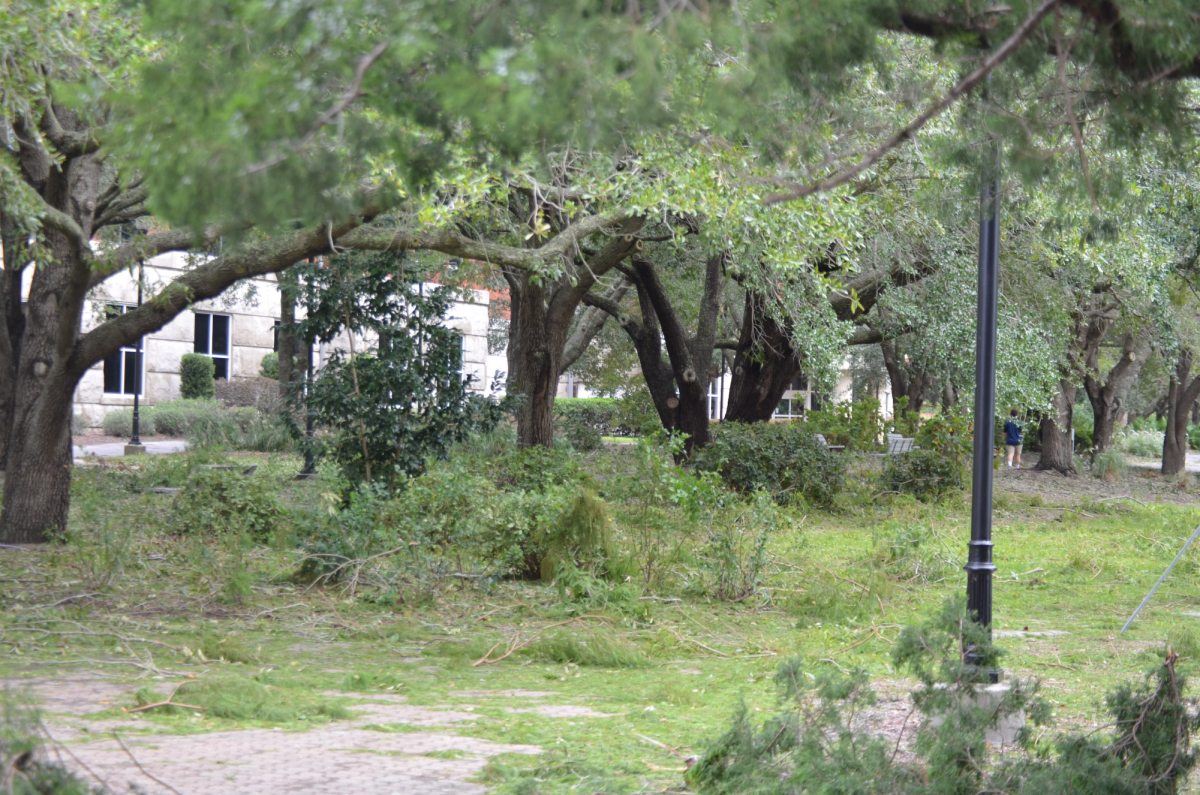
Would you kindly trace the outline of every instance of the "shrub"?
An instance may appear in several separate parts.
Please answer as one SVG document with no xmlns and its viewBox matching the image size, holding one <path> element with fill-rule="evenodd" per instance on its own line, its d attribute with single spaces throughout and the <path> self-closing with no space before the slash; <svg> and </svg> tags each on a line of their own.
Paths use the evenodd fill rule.
<svg viewBox="0 0 1200 795">
<path fill-rule="evenodd" d="M 263 542 L 274 538 L 283 527 L 286 510 L 266 477 L 246 476 L 237 471 L 197 468 L 190 476 L 185 486 L 174 498 L 173 510 L 176 516 L 174 525 L 188 530 L 219 534 L 245 532 L 256 541 Z"/>
<path fill-rule="evenodd" d="M 223 449 L 230 450 L 237 449 L 242 439 L 241 431 L 230 412 L 218 410 L 196 418 L 188 430 L 187 439 L 193 448 L 214 450 Z"/>
<path fill-rule="evenodd" d="M 1127 467 L 1124 457 L 1117 449 L 1111 447 L 1101 452 L 1097 453 L 1093 456 L 1091 467 L 1092 474 L 1097 478 L 1110 482 L 1115 481 L 1125 474 Z"/>
<path fill-rule="evenodd" d="M 1187 434 L 1188 434 L 1189 446 L 1190 448 L 1200 450 L 1200 425 L 1194 424 L 1189 424 Z"/>
<path fill-rule="evenodd" d="M 885 432 L 880 407 L 880 400 L 873 398 L 865 398 L 851 403 L 838 403 L 824 410 L 808 412 L 806 423 L 810 433 L 821 433 L 829 445 L 842 445 L 854 450 L 877 450 Z"/>
<path fill-rule="evenodd" d="M 200 419 L 220 411 L 220 404 L 213 400 L 201 399 L 182 399 L 156 405 L 153 409 L 156 431 L 160 434 L 179 437 L 186 436 L 192 426 Z"/>
<path fill-rule="evenodd" d="M 698 470 L 717 472 L 730 487 L 740 491 L 766 490 L 780 503 L 799 497 L 813 504 L 826 505 L 843 489 L 847 460 L 821 443 L 807 422 L 794 423 L 723 423 L 713 433 L 709 444 L 695 454 L 694 465 Z"/>
<path fill-rule="evenodd" d="M 963 468 L 959 460 L 944 455 L 937 450 L 915 449 L 907 453 L 889 456 L 885 471 L 885 481 L 890 490 L 913 495 L 924 501 L 937 500 L 950 491 L 962 489 L 964 484 Z"/>
<path fill-rule="evenodd" d="M 183 399 L 213 398 L 215 394 L 214 378 L 215 374 L 215 366 L 213 360 L 209 357 L 201 354 L 189 353 L 182 356 L 180 368 L 181 378 L 180 394 Z"/>
<path fill-rule="evenodd" d="M 574 450 L 587 452 L 599 449 L 602 444 L 602 434 L 592 426 L 574 417 L 558 417 L 556 421 L 556 442 L 560 439 L 564 439 Z"/>
<path fill-rule="evenodd" d="M 107 413 L 102 422 L 102 427 L 106 435 L 118 437 L 130 437 L 132 433 L 132 409 L 120 409 Z M 148 408 L 139 410 L 139 436 L 151 436 L 155 434 L 155 417 L 152 409 Z"/>
<path fill-rule="evenodd" d="M 277 380 L 279 376 L 279 357 L 277 352 L 272 352 L 265 355 L 261 361 L 259 375 L 264 378 Z"/>
<path fill-rule="evenodd" d="M 1128 431 L 1114 436 L 1113 447 L 1131 456 L 1145 458 L 1156 458 L 1162 455 L 1164 436 L 1163 432 L 1152 430 L 1145 430 L 1141 431 Z"/>
<path fill-rule="evenodd" d="M 626 391 L 616 402 L 616 410 L 612 432 L 613 436 L 649 436 L 664 429 L 648 389 L 642 384 Z"/>
<path fill-rule="evenodd" d="M 556 417 L 571 420 L 589 426 L 602 435 L 610 435 L 619 409 L 619 401 L 614 398 L 557 398 L 554 404 L 553 410 Z"/>
</svg>

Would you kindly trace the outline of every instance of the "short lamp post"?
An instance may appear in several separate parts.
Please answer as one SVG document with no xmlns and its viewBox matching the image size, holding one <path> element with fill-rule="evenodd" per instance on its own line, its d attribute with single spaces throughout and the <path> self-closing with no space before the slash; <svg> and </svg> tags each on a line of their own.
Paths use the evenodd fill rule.
<svg viewBox="0 0 1200 795">
<path fill-rule="evenodd" d="M 135 355 L 134 400 L 132 418 L 132 435 L 130 441 L 125 447 L 124 455 L 133 455 L 145 453 L 147 449 L 140 439 L 140 393 L 144 387 L 143 360 L 143 337 L 139 335 Z M 143 299 L 144 260 L 139 260 L 137 295 L 137 307 L 141 307 Z"/>
</svg>

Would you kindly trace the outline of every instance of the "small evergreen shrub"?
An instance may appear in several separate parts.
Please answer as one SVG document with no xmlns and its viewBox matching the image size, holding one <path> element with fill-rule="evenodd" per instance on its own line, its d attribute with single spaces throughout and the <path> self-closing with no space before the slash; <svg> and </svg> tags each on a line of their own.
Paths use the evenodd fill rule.
<svg viewBox="0 0 1200 795">
<path fill-rule="evenodd" d="M 791 423 L 723 423 L 713 432 L 709 444 L 694 455 L 694 465 L 697 470 L 717 472 L 729 487 L 746 492 L 766 490 L 781 504 L 800 497 L 811 504 L 824 505 L 830 504 L 845 484 L 846 458 L 830 451 L 816 436 L 806 422 Z"/>
<path fill-rule="evenodd" d="M 948 457 L 936 450 L 914 449 L 909 452 L 888 457 L 885 473 L 885 480 L 889 490 L 913 495 L 923 501 L 938 500 L 950 491 L 961 490 L 964 485 L 964 469 L 956 458 Z"/>
<path fill-rule="evenodd" d="M 1188 434 L 1189 446 L 1192 449 L 1200 450 L 1200 425 L 1194 424 L 1189 424 L 1187 434 Z"/>
<path fill-rule="evenodd" d="M 102 422 L 102 427 L 106 435 L 118 437 L 130 437 L 132 433 L 132 409 L 120 409 L 107 413 Z M 153 436 L 156 431 L 155 418 L 153 410 L 147 407 L 139 410 L 139 436 Z"/>
<path fill-rule="evenodd" d="M 201 354 L 189 353 L 182 356 L 180 365 L 181 381 L 180 394 L 183 399 L 213 398 L 215 394 L 214 378 L 215 374 L 215 366 L 212 358 Z"/>
<path fill-rule="evenodd" d="M 272 352 L 265 355 L 261 361 L 259 375 L 264 378 L 271 379 L 278 379 L 279 375 L 279 356 L 277 352 Z"/>
</svg>

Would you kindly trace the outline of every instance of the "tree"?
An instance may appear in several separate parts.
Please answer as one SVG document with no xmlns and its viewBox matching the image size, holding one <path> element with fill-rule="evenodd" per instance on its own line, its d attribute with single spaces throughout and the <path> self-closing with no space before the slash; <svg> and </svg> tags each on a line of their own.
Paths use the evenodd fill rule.
<svg viewBox="0 0 1200 795">
<path fill-rule="evenodd" d="M 301 339 L 334 339 L 344 334 L 350 350 L 334 349 L 315 380 L 290 390 L 291 402 L 330 429 L 332 438 L 317 449 L 334 460 L 353 487 L 374 482 L 393 491 L 424 472 L 428 457 L 445 458 L 451 443 L 464 440 L 470 433 L 492 430 L 507 407 L 470 391 L 470 384 L 461 374 L 461 343 L 458 333 L 443 322 L 454 295 L 453 288 L 422 289 L 427 273 L 407 262 L 403 252 L 340 254 L 317 265 L 296 269 L 306 313 L 296 332 Z"/>
<path fill-rule="evenodd" d="M 1161 469 L 1163 476 L 1172 476 L 1184 471 L 1186 464 L 1186 456 L 1189 444 L 1188 433 L 1188 420 L 1191 408 L 1200 396 L 1200 375 L 1189 381 L 1194 355 L 1192 349 L 1184 348 L 1179 353 L 1168 389 L 1167 418 L 1167 426 L 1164 436 L 1164 443 Z"/>
</svg>

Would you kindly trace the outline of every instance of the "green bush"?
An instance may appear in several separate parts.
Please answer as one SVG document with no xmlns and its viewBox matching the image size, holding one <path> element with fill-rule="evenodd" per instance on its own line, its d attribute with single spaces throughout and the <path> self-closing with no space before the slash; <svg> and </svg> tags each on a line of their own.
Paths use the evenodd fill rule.
<svg viewBox="0 0 1200 795">
<path fill-rule="evenodd" d="M 197 417 L 188 430 L 187 439 L 194 448 L 216 450 L 233 450 L 238 448 L 242 439 L 241 430 L 231 413 L 226 410 L 220 409 L 209 414 Z"/>
<path fill-rule="evenodd" d="M 556 398 L 553 409 L 556 418 L 571 419 L 592 428 L 602 435 L 611 435 L 619 409 L 619 401 L 614 398 Z"/>
<path fill-rule="evenodd" d="M 1162 456 L 1164 437 L 1163 432 L 1154 430 L 1128 431 L 1114 435 L 1113 446 L 1117 449 L 1131 456 L 1143 458 L 1157 458 Z"/>
<path fill-rule="evenodd" d="M 1187 434 L 1188 432 L 1189 448 L 1200 450 L 1200 425 L 1193 424 L 1189 424 Z"/>
<path fill-rule="evenodd" d="M 874 398 L 864 398 L 852 403 L 846 402 L 835 404 L 824 410 L 809 412 L 805 421 L 809 433 L 821 433 L 829 445 L 843 445 L 848 449 L 865 451 L 878 450 L 885 434 L 880 401 Z"/>
<path fill-rule="evenodd" d="M 1075 434 L 1075 445 L 1077 450 L 1082 451 L 1090 450 L 1094 445 L 1094 416 L 1089 407 L 1077 406 L 1073 416 L 1073 427 Z"/>
<path fill-rule="evenodd" d="M 945 456 L 937 450 L 925 449 L 915 449 L 906 453 L 888 456 L 884 477 L 889 490 L 913 495 L 924 501 L 937 500 L 950 491 L 963 489 L 964 483 L 964 472 L 958 458 Z"/>
<path fill-rule="evenodd" d="M 181 381 L 180 394 L 183 399 L 213 398 L 215 394 L 214 378 L 215 374 L 215 366 L 212 358 L 201 354 L 189 353 L 182 356 L 180 365 Z"/>
<path fill-rule="evenodd" d="M 221 410 L 220 404 L 214 400 L 206 399 L 180 399 L 154 406 L 153 410 L 156 430 L 160 434 L 177 437 L 185 437 L 196 422 Z"/>
<path fill-rule="evenodd" d="M 602 433 L 589 424 L 582 421 L 575 417 L 556 417 L 556 434 L 555 441 L 564 440 L 575 450 L 585 452 L 594 451 L 600 448 L 602 444 Z"/>
<path fill-rule="evenodd" d="M 279 357 L 277 352 L 271 352 L 263 357 L 260 364 L 260 376 L 270 379 L 278 379 L 279 375 Z"/>
<path fill-rule="evenodd" d="M 649 436 L 664 429 L 647 387 L 642 384 L 625 392 L 621 398 L 617 399 L 617 408 L 612 429 L 612 435 L 621 437 L 634 436 Z"/>
<path fill-rule="evenodd" d="M 263 542 L 274 539 L 283 528 L 287 512 L 277 495 L 277 490 L 267 477 L 242 475 L 236 468 L 232 471 L 200 467 L 191 473 L 184 488 L 175 496 L 172 508 L 175 515 L 173 525 L 189 531 L 216 534 L 244 532 L 256 541 Z"/>
<path fill-rule="evenodd" d="M 120 409 L 107 413 L 102 422 L 102 427 L 106 435 L 118 437 L 130 437 L 132 433 L 132 409 Z M 139 436 L 151 436 L 155 434 L 156 429 L 154 413 L 150 408 L 139 410 Z"/>
<path fill-rule="evenodd" d="M 712 434 L 710 443 L 695 454 L 694 465 L 697 470 L 717 472 L 731 488 L 747 492 L 766 490 L 779 502 L 783 503 L 799 497 L 812 504 L 828 505 L 843 488 L 846 468 L 846 458 L 823 445 L 807 422 L 791 423 L 722 423 Z"/>
<path fill-rule="evenodd" d="M 1124 457 L 1119 450 L 1111 447 L 1094 455 L 1091 464 L 1091 471 L 1094 477 L 1108 481 L 1115 481 L 1125 474 L 1127 467 Z"/>
</svg>

